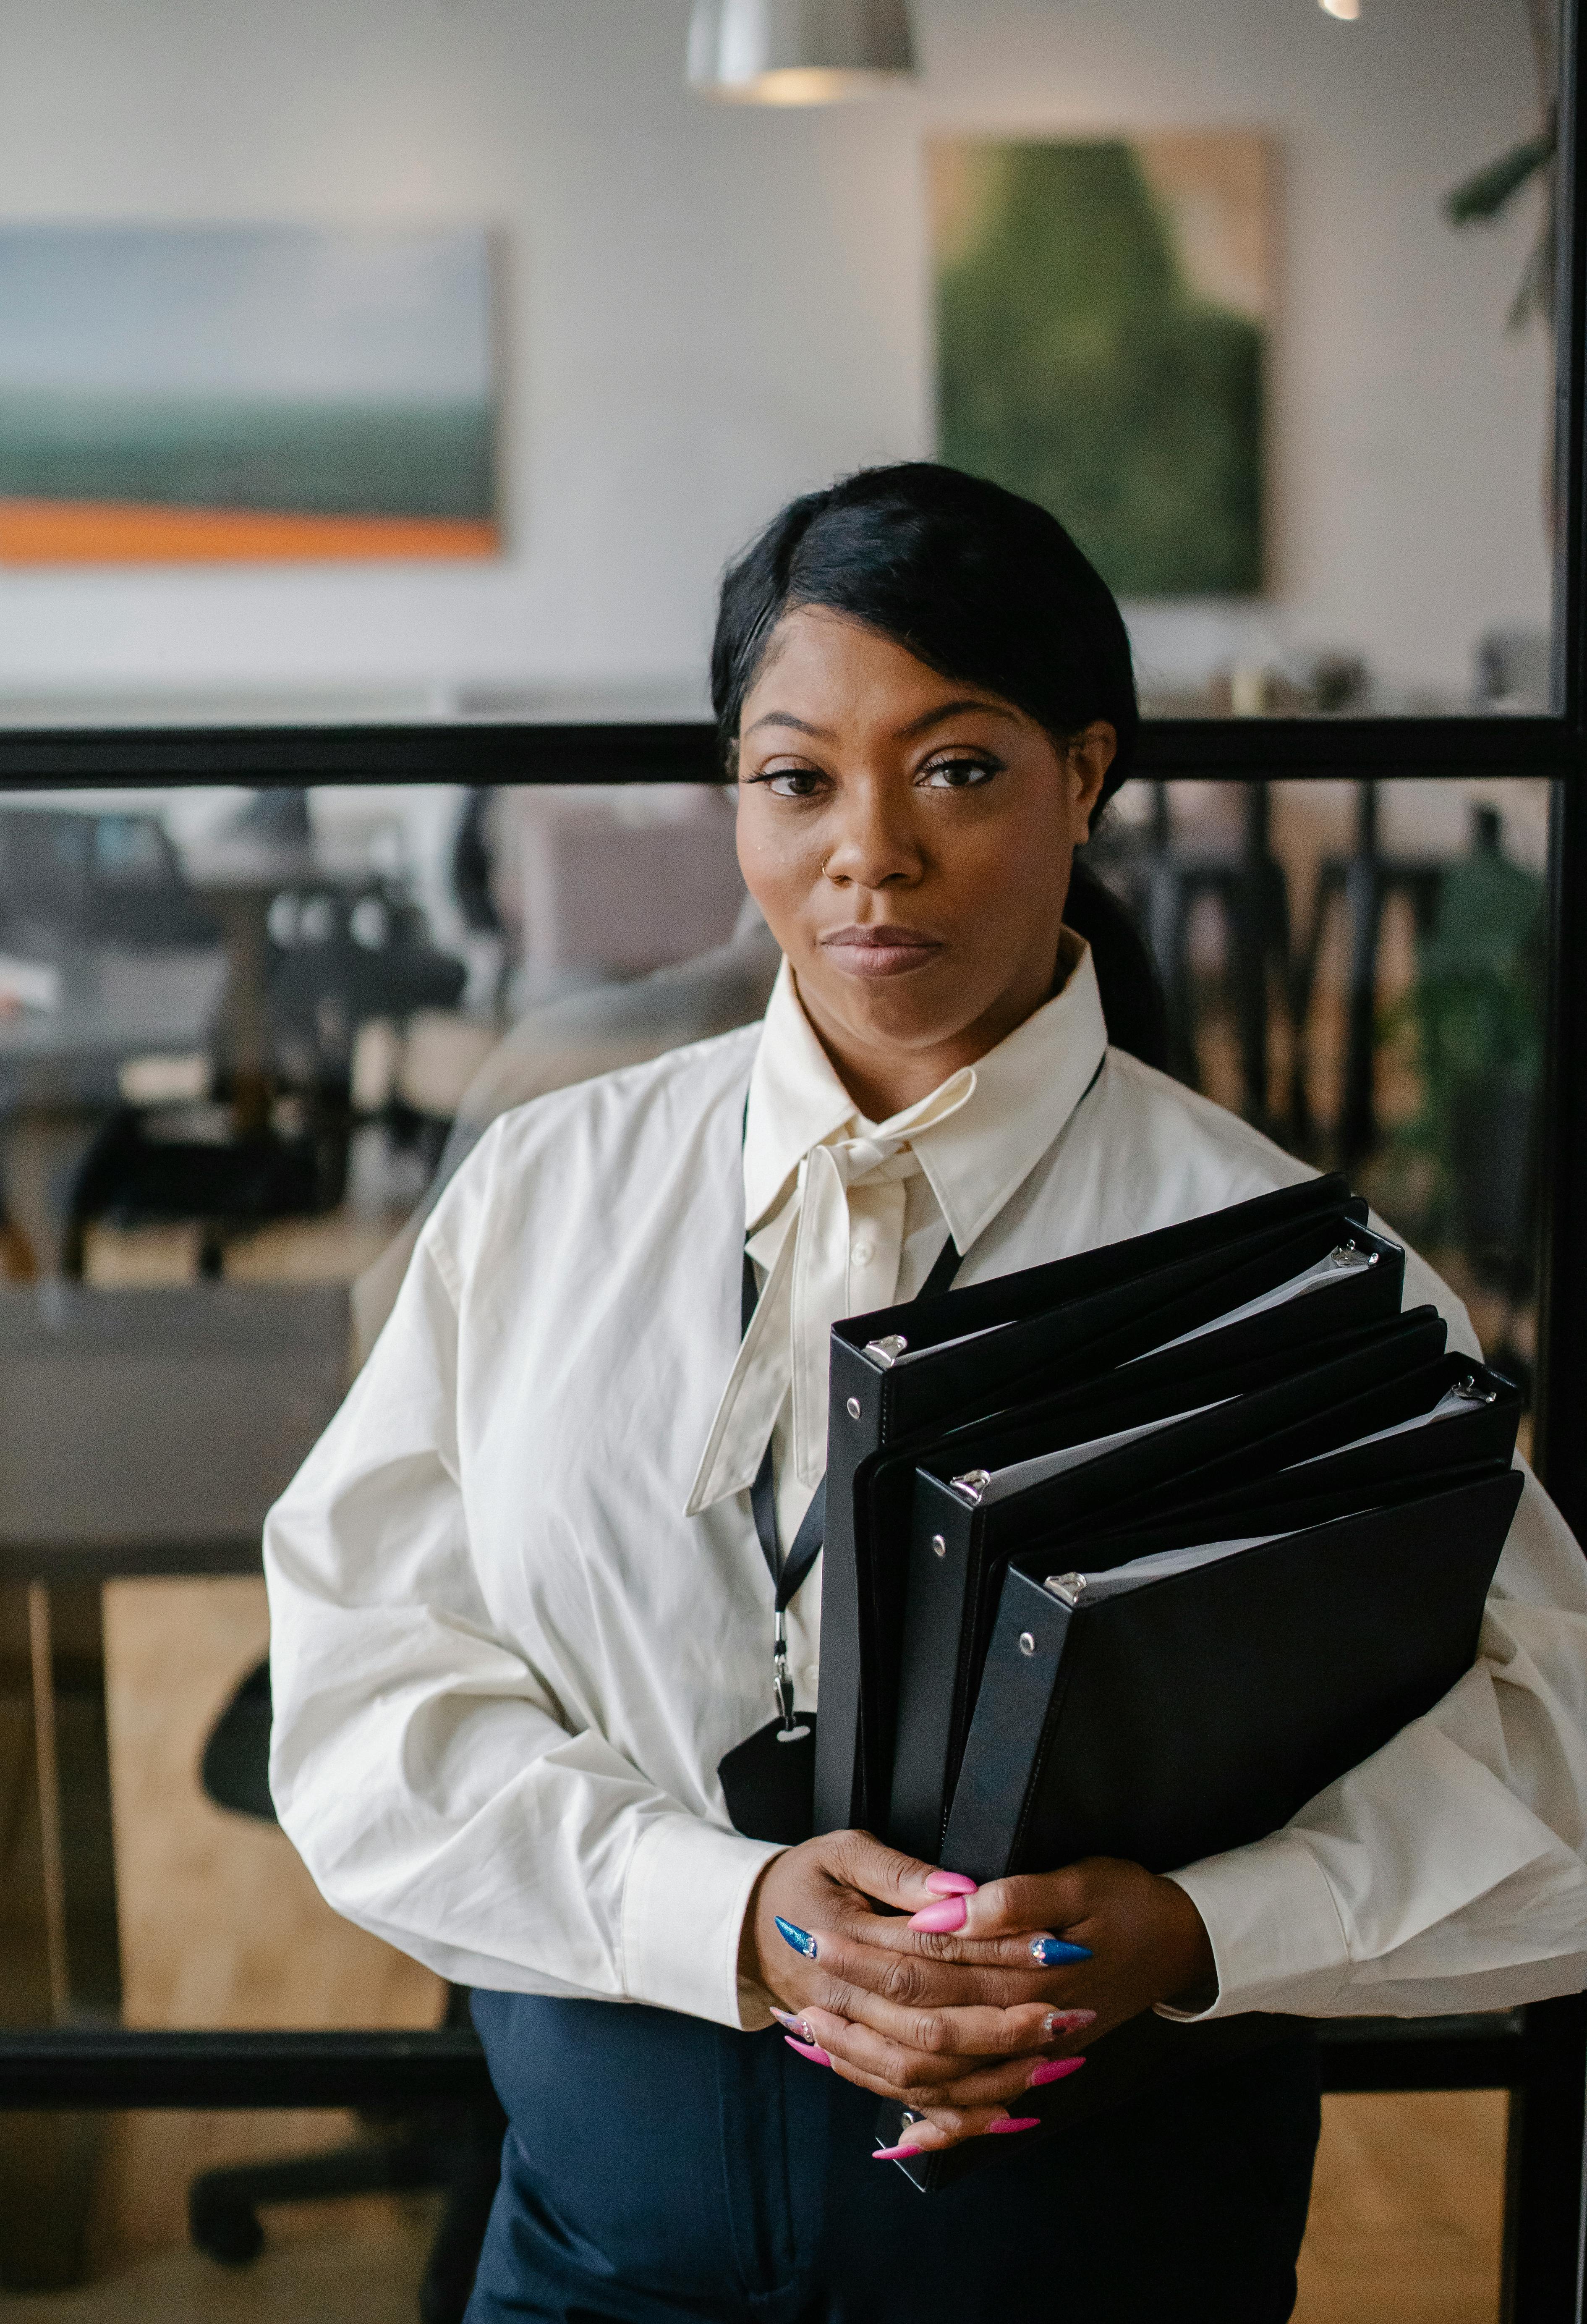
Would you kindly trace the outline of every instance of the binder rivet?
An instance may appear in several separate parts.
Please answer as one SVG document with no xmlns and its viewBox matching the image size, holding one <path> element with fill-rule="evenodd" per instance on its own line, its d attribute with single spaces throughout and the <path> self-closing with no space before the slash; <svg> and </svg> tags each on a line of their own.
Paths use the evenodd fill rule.
<svg viewBox="0 0 1587 2324">
<path fill-rule="evenodd" d="M 1497 1400 L 1498 1392 L 1496 1388 L 1484 1388 L 1479 1386 L 1474 1375 L 1468 1374 L 1460 1379 L 1455 1385 L 1455 1393 L 1464 1400 L 1483 1404 L 1491 1404 Z"/>
<path fill-rule="evenodd" d="M 1019 1646 L 1022 1655 L 1030 1656 L 1036 1653 L 1036 1641 L 1034 1637 L 1029 1630 L 1021 1633 L 1019 1638 Z"/>
<path fill-rule="evenodd" d="M 861 1417 L 862 1406 L 858 1397 L 851 1396 L 846 1401 L 846 1409 L 850 1417 L 856 1420 Z"/>
<path fill-rule="evenodd" d="M 932 1536 L 931 1545 L 934 1554 L 939 1558 L 945 1557 L 946 1546 L 945 1537 L 938 1534 Z"/>
</svg>

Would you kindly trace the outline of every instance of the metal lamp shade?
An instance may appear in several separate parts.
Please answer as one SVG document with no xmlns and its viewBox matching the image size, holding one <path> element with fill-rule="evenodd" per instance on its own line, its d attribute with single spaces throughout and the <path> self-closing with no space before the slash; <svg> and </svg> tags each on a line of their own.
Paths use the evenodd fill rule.
<svg viewBox="0 0 1587 2324">
<path fill-rule="evenodd" d="M 780 105 L 817 105 L 868 95 L 915 72 L 915 54 L 906 0 L 697 0 L 689 29 L 687 78 L 697 92 L 724 99 Z"/>
</svg>

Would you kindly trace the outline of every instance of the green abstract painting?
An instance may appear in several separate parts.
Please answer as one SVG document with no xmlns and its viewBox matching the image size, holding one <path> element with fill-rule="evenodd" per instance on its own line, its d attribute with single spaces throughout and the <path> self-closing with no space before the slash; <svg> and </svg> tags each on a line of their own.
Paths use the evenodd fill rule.
<svg viewBox="0 0 1587 2324">
<path fill-rule="evenodd" d="M 1274 260 L 1274 169 L 1267 139 L 1232 131 L 1085 142 L 936 141 L 929 151 L 937 304 L 938 456 L 1033 498 L 1061 518 L 1119 595 L 1151 598 L 1259 594 L 1264 586 L 1264 438 Z"/>
</svg>

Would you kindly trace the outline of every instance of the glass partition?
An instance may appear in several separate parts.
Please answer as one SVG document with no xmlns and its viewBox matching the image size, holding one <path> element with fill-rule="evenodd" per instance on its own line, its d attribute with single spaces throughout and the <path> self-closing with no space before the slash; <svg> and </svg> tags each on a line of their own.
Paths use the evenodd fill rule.
<svg viewBox="0 0 1587 2324">
<path fill-rule="evenodd" d="M 10 2025 L 415 2028 L 441 2023 L 449 1997 L 433 1976 L 337 1918 L 319 1899 L 269 1810 L 259 1518 L 330 1414 L 386 1311 L 427 1203 L 503 1106 L 758 1016 L 778 959 L 737 879 L 731 802 L 715 789 L 364 788 L 281 793 L 10 794 L 0 806 L 0 2009 Z M 1465 1298 L 1492 1360 L 1527 1385 L 1535 1352 L 1542 789 L 1521 781 L 1169 786 L 1127 790 L 1091 849 L 1092 868 L 1131 905 L 1156 955 L 1167 994 L 1170 1068 L 1311 1161 L 1342 1166 Z M 0 2117 L 0 2246 L 17 2282 L 156 2282 L 185 2240 L 184 2192 L 200 2172 L 396 2135 L 332 2114 Z M 1471 2316 L 1495 2315 L 1505 2098 L 1499 2093 L 1412 2101 L 1438 2169 L 1391 2194 L 1420 2268 L 1434 2243 Z M 368 2282 L 410 2299 L 434 2210 L 372 2200 L 354 2209 L 269 2210 L 272 2270 L 307 2269 L 318 2314 L 357 2317 Z M 1373 2267 L 1389 2099 L 1331 2099 L 1301 2316 L 1343 2313 Z"/>
</svg>

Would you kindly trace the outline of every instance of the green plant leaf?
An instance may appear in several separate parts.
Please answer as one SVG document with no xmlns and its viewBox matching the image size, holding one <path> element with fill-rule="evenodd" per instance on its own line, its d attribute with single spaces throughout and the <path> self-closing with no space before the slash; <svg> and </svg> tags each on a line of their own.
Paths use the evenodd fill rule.
<svg viewBox="0 0 1587 2324">
<path fill-rule="evenodd" d="M 1554 159 L 1557 141 L 1552 127 L 1517 145 L 1457 185 L 1444 198 L 1445 215 L 1454 226 L 1490 220 L 1497 217 L 1520 188 Z"/>
</svg>

